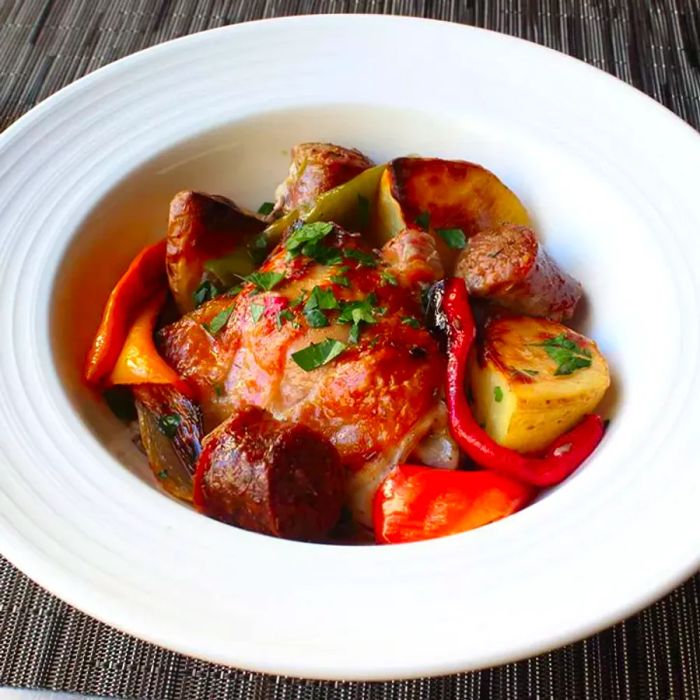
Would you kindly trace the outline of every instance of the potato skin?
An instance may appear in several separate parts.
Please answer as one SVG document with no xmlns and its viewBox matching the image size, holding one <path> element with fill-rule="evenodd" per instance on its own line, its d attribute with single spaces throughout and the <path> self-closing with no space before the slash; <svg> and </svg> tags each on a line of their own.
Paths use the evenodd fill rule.
<svg viewBox="0 0 700 700">
<path fill-rule="evenodd" d="M 610 383 L 609 371 L 605 359 L 593 341 L 556 322 L 523 316 L 506 316 L 493 319 L 486 325 L 482 342 L 470 359 L 469 371 L 473 406 L 476 418 L 499 444 L 525 453 L 542 451 L 555 439 L 578 423 L 583 416 L 593 411 L 602 398 Z M 562 334 L 591 353 L 591 366 L 562 376 L 555 375 L 557 364 L 540 344 Z"/>
<path fill-rule="evenodd" d="M 330 443 L 317 433 L 300 424 L 276 420 L 264 409 L 250 407 L 234 415 L 206 438 L 195 477 L 194 503 L 199 510 L 213 517 L 249 530 L 283 538 L 315 542 L 324 539 L 339 519 L 343 499 L 344 485 L 343 470 L 338 453 Z"/>
<path fill-rule="evenodd" d="M 327 143 L 302 143 L 294 146 L 291 151 L 292 160 L 288 176 L 278 187 L 276 193 L 276 213 L 286 213 L 295 209 L 311 206 L 319 195 L 349 181 L 375 164 L 357 149 L 350 149 Z"/>
<path fill-rule="evenodd" d="M 485 298 L 515 313 L 545 317 L 560 321 L 571 318 L 582 295 L 582 287 L 576 280 L 561 270 L 540 244 L 531 228 L 512 224 L 503 224 L 477 234 L 470 239 L 468 247 L 460 254 L 454 274 L 464 279 L 471 295 Z"/>
<path fill-rule="evenodd" d="M 228 255 L 261 233 L 266 225 L 263 221 L 242 211 L 230 200 L 221 196 L 191 191 L 183 191 L 174 196 L 170 206 L 167 240 L 166 267 L 170 289 L 181 312 L 186 313 L 194 308 L 192 295 L 202 280 L 205 261 Z"/>
</svg>

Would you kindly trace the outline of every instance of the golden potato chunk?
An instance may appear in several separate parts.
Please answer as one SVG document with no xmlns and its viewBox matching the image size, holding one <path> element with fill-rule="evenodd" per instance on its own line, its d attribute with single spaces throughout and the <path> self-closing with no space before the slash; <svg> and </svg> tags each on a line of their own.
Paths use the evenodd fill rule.
<svg viewBox="0 0 700 700">
<path fill-rule="evenodd" d="M 517 196 L 502 183 L 497 176 L 479 165 L 464 161 L 451 161 L 433 158 L 407 158 L 395 159 L 389 163 L 381 179 L 375 221 L 378 236 L 385 241 L 404 229 L 417 226 L 434 234 L 440 256 L 448 273 L 454 268 L 457 255 L 462 248 L 459 231 L 466 238 L 505 222 L 526 226 L 530 225 L 529 215 Z"/>
<path fill-rule="evenodd" d="M 546 448 L 552 441 L 571 428 L 586 414 L 592 412 L 605 393 L 610 383 L 609 370 L 605 359 L 593 341 L 556 322 L 523 316 L 509 316 L 491 320 L 486 327 L 483 342 L 470 359 L 470 378 L 475 416 L 485 429 L 499 444 L 523 452 L 535 452 Z"/>
</svg>

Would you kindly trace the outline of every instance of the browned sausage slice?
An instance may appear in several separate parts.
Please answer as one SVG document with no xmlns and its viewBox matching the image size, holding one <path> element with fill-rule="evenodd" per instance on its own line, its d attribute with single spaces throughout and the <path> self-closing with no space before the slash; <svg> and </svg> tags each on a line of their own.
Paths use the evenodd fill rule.
<svg viewBox="0 0 700 700">
<path fill-rule="evenodd" d="M 348 181 L 365 170 L 373 166 L 373 162 L 357 149 L 350 149 L 327 143 L 303 143 L 293 147 L 291 153 L 292 160 L 288 176 L 278 187 L 276 193 L 277 200 L 276 211 L 287 212 L 297 208 L 312 205 L 319 195 Z"/>
<path fill-rule="evenodd" d="M 467 249 L 461 254 L 454 273 L 465 280 L 470 293 L 477 297 L 486 298 L 509 310 L 526 315 L 545 317 L 560 321 L 571 317 L 582 294 L 581 284 L 560 269 L 544 250 L 533 231 L 528 227 L 510 224 L 503 225 L 483 231 L 470 238 Z"/>
<path fill-rule="evenodd" d="M 339 519 L 343 498 L 343 470 L 338 453 L 331 444 L 315 432 L 299 424 L 277 420 L 269 413 L 257 407 L 251 407 L 234 415 L 206 437 L 195 477 L 194 503 L 198 509 L 208 515 L 246 529 L 283 538 L 310 541 L 322 540 Z"/>
</svg>

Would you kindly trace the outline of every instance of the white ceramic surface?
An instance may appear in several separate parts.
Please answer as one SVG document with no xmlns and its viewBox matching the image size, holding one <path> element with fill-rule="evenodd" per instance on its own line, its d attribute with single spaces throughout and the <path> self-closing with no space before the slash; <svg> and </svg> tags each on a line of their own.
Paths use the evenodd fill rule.
<svg viewBox="0 0 700 700">
<path fill-rule="evenodd" d="M 605 627 L 663 594 L 700 566 L 699 375 L 700 200 L 697 187 L 699 135 L 649 98 L 579 62 L 523 41 L 461 26 L 402 18 L 317 16 L 244 24 L 169 42 L 108 66 L 49 98 L 0 137 L 0 551 L 43 586 L 95 617 L 147 640 L 193 655 L 251 669 L 314 677 L 380 679 L 469 670 L 537 653 Z M 608 404 L 615 421 L 594 458 L 564 484 L 520 514 L 478 530 L 432 542 L 382 548 L 305 545 L 258 536 L 206 519 L 161 494 L 118 421 L 79 385 L 79 367 L 107 291 L 136 249 L 163 233 L 169 196 L 180 188 L 198 188 L 225 194 L 250 207 L 268 198 L 285 170 L 289 145 L 309 138 L 358 146 L 379 160 L 408 152 L 473 159 L 494 170 L 524 199 L 553 255 L 587 288 L 589 313 L 583 327 L 599 341 L 614 370 L 616 389 Z"/>
</svg>

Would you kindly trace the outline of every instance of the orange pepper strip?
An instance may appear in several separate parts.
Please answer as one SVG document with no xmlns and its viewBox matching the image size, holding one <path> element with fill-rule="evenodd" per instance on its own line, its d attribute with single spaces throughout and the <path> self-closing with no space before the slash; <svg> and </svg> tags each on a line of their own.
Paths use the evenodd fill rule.
<svg viewBox="0 0 700 700">
<path fill-rule="evenodd" d="M 162 240 L 142 250 L 113 289 L 106 304 L 100 324 L 87 357 L 83 376 L 90 385 L 102 385 L 114 367 L 135 317 L 147 302 L 156 294 L 167 289 L 167 281 L 165 265 L 166 241 Z"/>
<path fill-rule="evenodd" d="M 128 333 L 127 337 L 108 380 L 109 384 L 131 385 L 136 384 L 171 384 L 184 393 L 189 394 L 187 386 L 172 367 L 160 356 L 153 340 L 153 332 L 158 315 L 165 300 L 166 292 L 164 291 L 151 299 L 139 314 Z"/>
<path fill-rule="evenodd" d="M 379 488 L 374 500 L 373 522 L 376 542 L 387 544 L 419 541 L 459 533 L 482 526 L 511 514 L 523 507 L 537 492 L 529 486 L 490 471 L 455 471 L 422 466 L 400 465 L 391 471 Z"/>
</svg>

